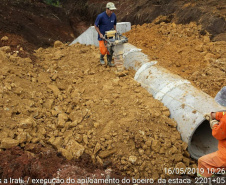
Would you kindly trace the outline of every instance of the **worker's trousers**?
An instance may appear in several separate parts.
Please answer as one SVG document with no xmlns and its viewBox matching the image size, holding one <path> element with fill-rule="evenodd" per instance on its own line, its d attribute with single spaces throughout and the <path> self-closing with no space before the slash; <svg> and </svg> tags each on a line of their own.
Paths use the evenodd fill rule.
<svg viewBox="0 0 226 185">
<path fill-rule="evenodd" d="M 110 54 L 106 47 L 104 42 L 107 42 L 103 40 L 101 40 L 100 42 L 99 40 L 99 45 L 100 53 L 103 55 L 108 54 L 106 55 L 110 55 Z"/>
<path fill-rule="evenodd" d="M 198 159 L 198 167 L 199 171 L 198 172 L 201 176 L 206 177 L 210 177 L 215 173 L 223 174 L 222 173 L 224 172 L 225 174 L 226 166 L 226 159 L 219 157 L 217 152 L 216 152 L 206 155 L 203 156 Z"/>
</svg>

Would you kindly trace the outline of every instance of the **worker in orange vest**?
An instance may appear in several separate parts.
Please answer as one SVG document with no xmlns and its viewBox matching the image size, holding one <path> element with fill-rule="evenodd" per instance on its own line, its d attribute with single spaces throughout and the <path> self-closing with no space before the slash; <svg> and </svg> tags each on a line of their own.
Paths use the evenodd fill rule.
<svg viewBox="0 0 226 185">
<path fill-rule="evenodd" d="M 198 159 L 198 167 L 199 171 L 198 172 L 198 176 L 205 177 L 211 177 L 215 173 L 221 174 L 225 174 L 226 166 L 226 112 L 211 112 L 210 114 L 206 114 L 205 117 L 210 123 L 210 126 L 212 130 L 212 134 L 218 141 L 218 151 L 208 154 L 203 156 Z"/>
</svg>

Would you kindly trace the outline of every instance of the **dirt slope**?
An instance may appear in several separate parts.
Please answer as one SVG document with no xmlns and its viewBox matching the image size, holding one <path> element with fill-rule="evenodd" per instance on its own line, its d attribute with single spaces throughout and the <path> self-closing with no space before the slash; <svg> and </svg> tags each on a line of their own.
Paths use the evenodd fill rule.
<svg viewBox="0 0 226 185">
<path fill-rule="evenodd" d="M 103 169 L 110 168 L 114 169 L 113 175 L 141 178 L 166 178 L 170 175 L 165 173 L 164 168 L 177 168 L 197 167 L 187 151 L 187 144 L 182 141 L 175 122 L 169 118 L 169 110 L 151 96 L 133 80 L 134 71 L 129 71 L 128 75 L 119 78 L 115 73 L 116 69 L 99 66 L 99 50 L 93 46 L 76 45 L 70 46 L 57 41 L 53 47 L 45 48 L 58 39 L 65 43 L 73 39 L 75 35 L 85 30 L 97 15 L 104 8 L 106 1 L 95 0 L 85 1 L 62 1 L 62 8 L 48 6 L 40 0 L 15 1 L 3 0 L 0 12 L 1 24 L 0 37 L 0 127 L 0 179 L 15 178 L 51 178 L 55 177 L 66 178 L 71 177 L 75 179 L 98 176 L 103 173 L 105 179 L 107 176 Z M 219 90 L 226 85 L 225 76 L 226 63 L 224 35 L 225 7 L 225 1 L 218 1 L 217 5 L 212 1 L 206 2 L 210 8 L 206 10 L 204 1 L 192 1 L 188 3 L 184 1 L 135 1 L 129 0 L 123 2 L 115 1 L 117 7 L 123 11 L 118 12 L 119 20 L 130 21 L 139 25 L 134 25 L 131 31 L 126 34 L 130 42 L 143 50 L 152 60 L 157 60 L 160 65 L 189 80 L 205 92 L 214 97 Z M 88 166 L 92 163 L 102 168 L 95 171 L 96 166 Z M 203 25 L 197 25 L 191 21 L 195 21 Z M 76 164 L 76 159 L 84 161 Z M 207 18 L 210 14 L 213 10 L 211 19 Z M 157 17 L 162 14 L 166 16 Z M 194 18 L 198 15 L 200 19 Z M 221 24 L 223 27 L 215 26 Z"/>
<path fill-rule="evenodd" d="M 84 153 L 89 154 L 94 162 L 104 165 L 110 162 L 114 164 L 123 175 L 132 176 L 138 178 L 150 177 L 155 179 L 168 177 L 163 170 L 170 167 L 180 166 L 184 168 L 193 165 L 194 161 L 189 158 L 189 154 L 186 150 L 188 145 L 181 141 L 180 135 L 176 128 L 176 123 L 172 120 L 168 118 L 170 113 L 166 107 L 160 102 L 156 100 L 143 89 L 138 83 L 133 80 L 134 71 L 130 71 L 127 76 L 119 78 L 115 73 L 116 68 L 106 68 L 98 64 L 98 49 L 92 46 L 74 45 L 69 47 L 58 42 L 58 46 L 54 48 L 40 49 L 36 50 L 37 63 L 33 64 L 30 58 L 21 58 L 15 55 L 6 54 L 1 52 L 1 74 L 1 124 L 1 148 L 3 149 L 18 145 L 26 150 L 31 143 L 40 143 L 43 145 L 50 144 L 60 153 L 69 160 L 80 157 Z"/>
<path fill-rule="evenodd" d="M 134 25 L 141 25 L 145 23 L 150 23 L 159 16 L 167 16 L 166 23 L 188 24 L 191 22 L 195 22 L 198 24 L 203 26 L 203 30 L 207 30 L 211 35 L 211 40 L 222 40 L 226 41 L 226 20 L 225 22 L 226 14 L 226 4 L 225 0 L 198 0 L 200 1 L 194 0 L 187 1 L 181 0 L 138 0 L 140 1 L 132 0 L 126 0 L 124 1 L 116 0 L 112 2 L 114 2 L 117 8 L 115 12 L 117 16 L 118 21 L 121 22 L 121 21 L 130 22 Z M 75 5 L 73 0 L 62 0 L 62 6 L 67 8 L 70 12 L 69 14 L 72 21 L 74 20 L 76 16 L 75 12 L 79 11 L 83 18 L 89 25 L 93 25 L 96 17 L 99 13 L 105 10 L 106 3 L 109 1 L 105 0 L 77 0 Z M 84 11 L 86 15 L 86 19 L 84 16 Z"/>
<path fill-rule="evenodd" d="M 61 40 L 65 42 L 73 40 L 74 34 L 68 18 L 65 12 L 61 8 L 47 5 L 41 0 L 19 0 L 15 1 L 5 0 L 1 0 L 0 17 L 0 28 L 0 37 L 9 36 L 11 48 L 15 50 L 18 45 L 22 47 L 26 51 L 30 54 L 35 49 L 41 47 L 45 47 L 49 46 L 54 43 L 55 40 Z"/>
<path fill-rule="evenodd" d="M 0 37 L 9 36 L 11 44 L 15 50 L 18 44 L 23 47 L 25 51 L 28 51 L 27 55 L 37 48 L 52 46 L 55 40 L 60 40 L 65 43 L 67 42 L 71 42 L 91 25 L 93 25 L 96 17 L 99 13 L 105 10 L 105 6 L 108 1 L 104 0 L 60 0 L 61 5 L 60 7 L 56 7 L 45 4 L 43 0 L 18 0 L 14 1 L 8 0 L 2 0 L 0 10 Z M 188 24 L 191 22 L 195 22 L 198 24 L 203 26 L 202 29 L 209 31 L 211 40 L 219 41 L 223 40 L 226 41 L 226 23 L 225 19 L 226 15 L 226 4 L 225 0 L 198 0 L 200 1 L 192 0 L 188 2 L 183 0 L 141 0 L 139 1 L 129 0 L 121 1 L 117 0 L 113 1 L 118 9 L 116 11 L 118 22 L 125 21 L 130 22 L 134 25 L 148 23 L 150 23 L 159 16 L 167 16 L 166 23 Z"/>
<path fill-rule="evenodd" d="M 194 22 L 186 25 L 171 23 L 165 23 L 166 17 L 158 17 L 153 23 L 134 26 L 131 31 L 125 34 L 129 39 L 130 43 L 142 49 L 143 52 L 149 56 L 150 60 L 157 60 L 161 66 L 168 69 L 172 72 L 177 74 L 186 79 L 190 80 L 194 85 L 213 97 L 215 97 L 218 91 L 224 86 L 226 86 L 226 42 L 224 41 L 211 42 L 209 33 L 205 32 L 203 35 L 201 25 L 197 26 Z"/>
</svg>

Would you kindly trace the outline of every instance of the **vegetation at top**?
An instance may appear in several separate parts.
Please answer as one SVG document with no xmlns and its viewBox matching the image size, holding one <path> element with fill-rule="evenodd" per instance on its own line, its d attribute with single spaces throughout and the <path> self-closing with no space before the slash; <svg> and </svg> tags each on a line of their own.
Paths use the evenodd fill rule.
<svg viewBox="0 0 226 185">
<path fill-rule="evenodd" d="M 60 1 L 58 0 L 44 0 L 45 3 L 53 6 L 60 7 L 61 5 L 60 6 Z"/>
</svg>

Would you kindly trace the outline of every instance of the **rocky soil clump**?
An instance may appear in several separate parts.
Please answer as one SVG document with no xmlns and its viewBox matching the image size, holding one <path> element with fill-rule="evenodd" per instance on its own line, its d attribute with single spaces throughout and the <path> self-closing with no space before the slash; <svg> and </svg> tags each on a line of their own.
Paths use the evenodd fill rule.
<svg viewBox="0 0 226 185">
<path fill-rule="evenodd" d="M 20 58 L 18 53 L 10 54 L 2 47 L 0 53 L 1 57 L 0 62 L 1 66 L 0 103 L 1 118 L 0 127 L 1 156 L 11 147 L 18 146 L 27 151 L 30 144 L 40 144 L 44 146 L 50 145 L 68 160 L 74 160 L 85 154 L 91 156 L 92 162 L 106 168 L 114 164 L 123 175 L 138 178 L 151 178 L 155 179 L 169 177 L 164 172 L 164 168 L 177 167 L 178 165 L 183 168 L 196 166 L 195 161 L 191 160 L 190 156 L 187 150 L 187 144 L 182 141 L 180 134 L 177 130 L 175 121 L 169 118 L 170 112 L 162 103 L 156 100 L 133 79 L 134 71 L 129 71 L 128 75 L 121 77 L 116 76 L 116 68 L 110 68 L 99 65 L 99 52 L 96 47 L 77 44 L 69 46 L 56 40 L 54 46 L 46 49 L 40 48 L 35 51 L 36 63 L 29 58 Z"/>
<path fill-rule="evenodd" d="M 217 93 L 222 87 L 226 85 L 226 41 L 220 41 L 214 42 L 210 41 L 210 34 L 203 30 L 201 26 L 194 23 L 190 23 L 185 25 L 172 23 L 166 23 L 167 17 L 161 16 L 156 19 L 153 23 L 133 26 L 131 31 L 130 31 L 125 34 L 129 39 L 130 43 L 142 49 L 142 51 L 150 57 L 150 60 L 157 60 L 160 65 L 174 73 L 182 77 L 191 81 L 194 85 L 213 97 L 215 97 Z"/>
</svg>

